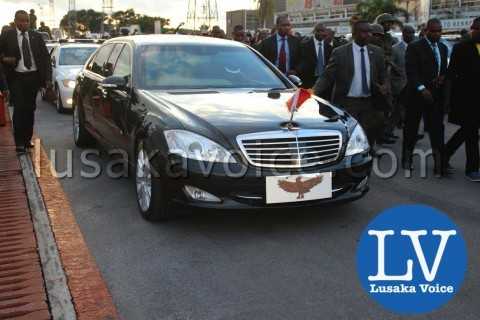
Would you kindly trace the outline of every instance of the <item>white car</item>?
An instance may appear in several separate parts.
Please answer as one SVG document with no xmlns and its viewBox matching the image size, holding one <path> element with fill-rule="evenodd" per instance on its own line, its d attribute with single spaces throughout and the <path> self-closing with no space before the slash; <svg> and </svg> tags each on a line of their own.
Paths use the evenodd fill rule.
<svg viewBox="0 0 480 320">
<path fill-rule="evenodd" d="M 77 75 L 82 69 L 85 63 L 100 45 L 94 44 L 76 44 L 62 44 L 55 48 L 51 54 L 52 68 L 52 79 L 56 96 L 56 108 L 59 113 L 63 112 L 67 109 L 72 109 L 72 97 L 76 82 L 75 84 Z"/>
</svg>

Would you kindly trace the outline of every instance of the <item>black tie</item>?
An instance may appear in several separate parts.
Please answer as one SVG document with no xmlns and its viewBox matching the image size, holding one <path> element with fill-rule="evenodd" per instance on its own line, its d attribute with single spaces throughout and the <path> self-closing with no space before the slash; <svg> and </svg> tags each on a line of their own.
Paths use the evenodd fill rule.
<svg viewBox="0 0 480 320">
<path fill-rule="evenodd" d="M 22 49 L 24 65 L 28 70 L 30 70 L 32 66 L 32 62 L 31 55 L 29 48 L 28 40 L 25 32 L 22 32 L 22 38 L 23 36 L 22 43 Z"/>
</svg>

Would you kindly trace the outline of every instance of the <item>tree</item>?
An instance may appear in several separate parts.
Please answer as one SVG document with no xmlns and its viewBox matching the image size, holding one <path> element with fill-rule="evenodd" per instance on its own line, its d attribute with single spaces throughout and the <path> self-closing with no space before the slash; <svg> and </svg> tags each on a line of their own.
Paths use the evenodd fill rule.
<svg viewBox="0 0 480 320">
<path fill-rule="evenodd" d="M 408 21 L 409 16 L 406 10 L 397 6 L 396 4 L 398 0 L 367 0 L 360 2 L 357 6 L 357 11 L 361 17 L 361 18 L 371 22 L 373 22 L 377 16 L 383 13 L 389 13 L 393 15 L 402 14 L 406 19 Z"/>
<path fill-rule="evenodd" d="M 274 0 L 253 0 L 256 2 L 257 6 L 259 22 L 263 27 L 264 28 L 266 27 L 267 21 L 272 21 L 274 15 L 275 9 L 275 5 Z"/>
<path fill-rule="evenodd" d="M 96 33 L 100 32 L 101 25 L 102 21 L 102 13 L 89 9 L 90 10 L 69 11 L 62 19 L 60 23 L 60 27 L 68 32 L 70 36 L 75 36 L 75 32 L 79 32 L 90 31 Z"/>
</svg>

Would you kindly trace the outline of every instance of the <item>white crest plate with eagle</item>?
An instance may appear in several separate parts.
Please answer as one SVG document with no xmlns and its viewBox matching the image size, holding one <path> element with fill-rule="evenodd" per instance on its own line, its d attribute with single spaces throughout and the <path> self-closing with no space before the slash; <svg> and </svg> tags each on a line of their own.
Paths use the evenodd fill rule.
<svg viewBox="0 0 480 320">
<path fill-rule="evenodd" d="M 323 173 L 318 173 L 298 175 L 282 176 L 274 176 L 266 177 L 266 204 L 297 202 L 332 198 L 332 172 L 325 172 Z"/>
</svg>

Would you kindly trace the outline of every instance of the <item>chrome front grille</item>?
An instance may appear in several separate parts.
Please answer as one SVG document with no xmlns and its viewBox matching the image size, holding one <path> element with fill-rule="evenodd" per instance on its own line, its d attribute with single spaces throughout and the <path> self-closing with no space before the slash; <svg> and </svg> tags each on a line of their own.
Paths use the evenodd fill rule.
<svg viewBox="0 0 480 320">
<path fill-rule="evenodd" d="M 255 166 L 275 168 L 297 168 L 308 167 L 335 161 L 338 159 L 342 145 L 342 136 L 340 132 L 335 130 L 298 130 L 294 131 L 280 131 L 262 132 L 237 136 L 237 142 L 249 163 Z"/>
</svg>

